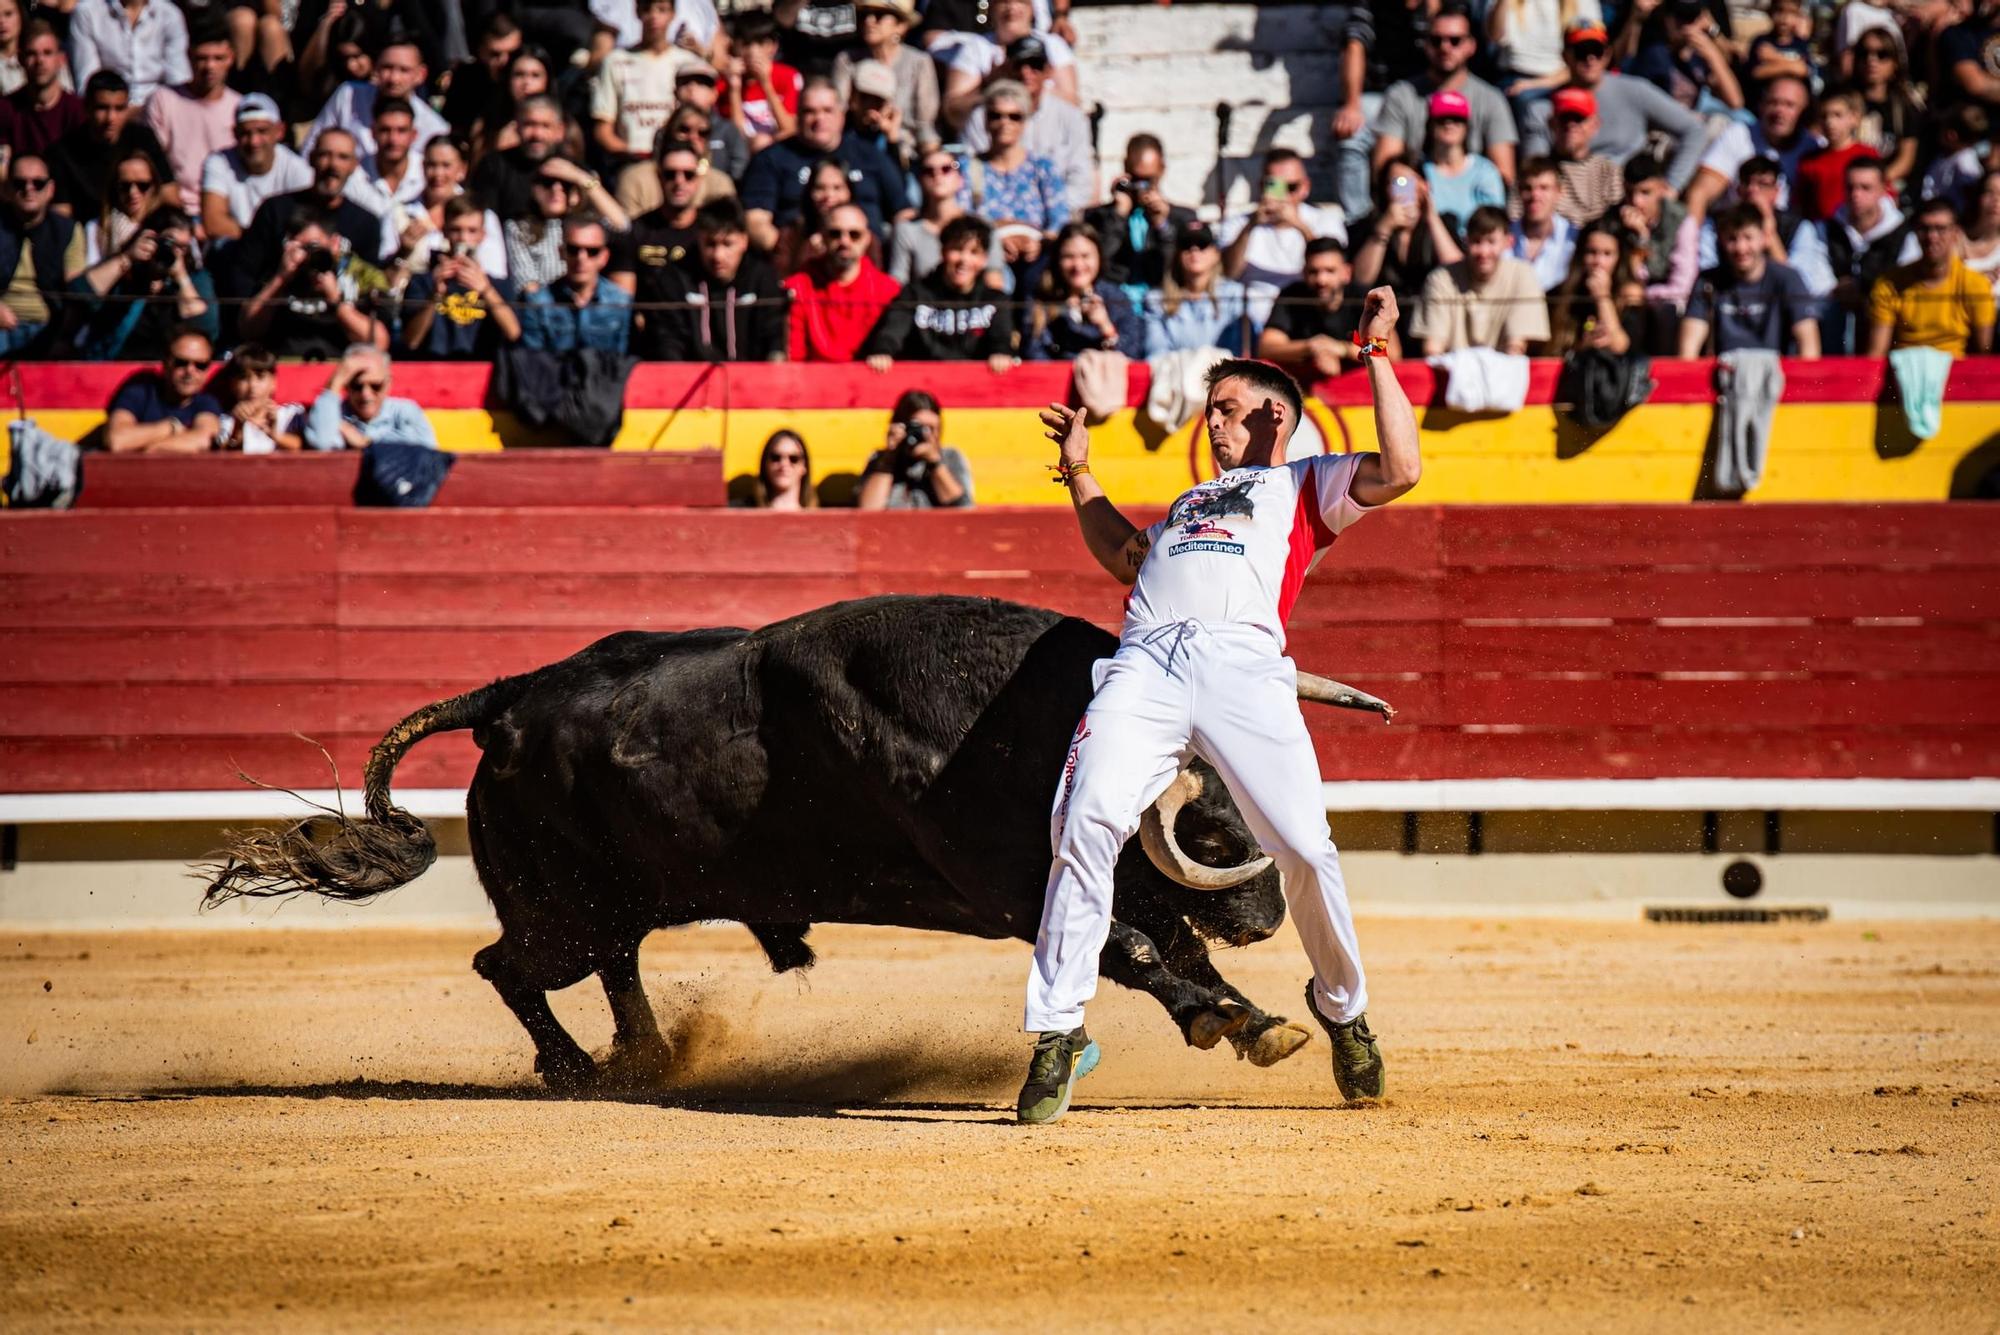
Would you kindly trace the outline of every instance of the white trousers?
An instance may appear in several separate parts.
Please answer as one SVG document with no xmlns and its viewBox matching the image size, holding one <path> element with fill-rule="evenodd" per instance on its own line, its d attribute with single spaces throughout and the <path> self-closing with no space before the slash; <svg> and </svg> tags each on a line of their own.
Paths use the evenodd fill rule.
<svg viewBox="0 0 2000 1335">
<path fill-rule="evenodd" d="M 1345 1023 L 1367 1009 L 1365 979 L 1336 849 L 1329 835 L 1315 754 L 1298 706 L 1296 668 L 1264 631 L 1241 625 L 1207 626 L 1190 621 L 1129 630 L 1116 655 L 1096 666 L 1096 693 L 1073 740 L 1052 817 L 1053 858 L 1027 991 L 1023 1028 L 1031 1032 L 1074 1029 L 1096 990 L 1099 958 L 1111 929 L 1114 867 L 1146 808 L 1162 793 L 1191 754 L 1205 758 L 1220 773 L 1255 839 L 1277 864 L 1291 915 L 1314 972 L 1315 1002 L 1328 1018 Z"/>
</svg>

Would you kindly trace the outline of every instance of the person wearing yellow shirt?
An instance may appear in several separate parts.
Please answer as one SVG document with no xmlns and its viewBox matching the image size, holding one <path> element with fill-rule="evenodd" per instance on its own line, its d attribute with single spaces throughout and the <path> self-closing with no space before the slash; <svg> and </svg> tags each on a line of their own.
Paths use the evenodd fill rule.
<svg viewBox="0 0 2000 1335">
<path fill-rule="evenodd" d="M 1876 280 L 1869 298 L 1870 327 L 1866 355 L 1880 358 L 1895 348 L 1918 346 L 1935 348 L 1956 357 L 1992 350 L 1996 307 L 1992 287 L 1986 278 L 1968 268 L 1961 257 L 1961 233 L 1955 213 L 1948 200 L 1934 199 L 1917 206 L 1913 228 L 1919 249 L 1918 259 L 1890 270 Z"/>
</svg>

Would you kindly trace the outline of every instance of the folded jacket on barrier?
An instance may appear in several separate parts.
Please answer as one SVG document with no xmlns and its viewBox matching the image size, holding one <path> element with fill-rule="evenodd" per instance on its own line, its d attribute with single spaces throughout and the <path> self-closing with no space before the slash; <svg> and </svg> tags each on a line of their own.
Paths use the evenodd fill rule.
<svg viewBox="0 0 2000 1335">
<path fill-rule="evenodd" d="M 1768 450 L 1775 409 L 1784 394 L 1785 380 L 1778 352 L 1758 349 L 1734 349 L 1716 358 L 1715 385 L 1717 396 L 1715 420 L 1714 483 L 1720 491 L 1739 495 L 1756 487 L 1761 479 Z"/>
<path fill-rule="evenodd" d="M 517 347 L 505 348 L 493 369 L 493 391 L 500 403 L 530 427 L 556 427 L 575 444 L 608 448 L 621 428 L 625 386 L 639 358 L 586 347 L 558 354 Z"/>
<path fill-rule="evenodd" d="M 1519 411 L 1526 402 L 1530 365 L 1527 356 L 1504 353 L 1489 347 L 1467 347 L 1428 358 L 1428 365 L 1446 374 L 1445 407 L 1468 413 L 1509 413 Z"/>
</svg>

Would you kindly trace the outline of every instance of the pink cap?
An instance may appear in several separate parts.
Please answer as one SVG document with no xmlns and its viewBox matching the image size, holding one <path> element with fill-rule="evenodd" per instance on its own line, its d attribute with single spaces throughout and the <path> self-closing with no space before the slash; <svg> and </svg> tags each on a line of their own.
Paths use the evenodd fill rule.
<svg viewBox="0 0 2000 1335">
<path fill-rule="evenodd" d="M 1470 107 L 1468 99 L 1460 92 L 1449 90 L 1440 90 L 1431 95 L 1428 102 L 1428 116 L 1435 118 L 1455 118 L 1470 121 Z"/>
</svg>

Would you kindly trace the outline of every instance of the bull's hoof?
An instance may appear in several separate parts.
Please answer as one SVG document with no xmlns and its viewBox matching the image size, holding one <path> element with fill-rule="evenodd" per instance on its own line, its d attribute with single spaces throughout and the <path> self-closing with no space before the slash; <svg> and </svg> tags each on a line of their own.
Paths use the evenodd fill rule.
<svg viewBox="0 0 2000 1335">
<path fill-rule="evenodd" d="M 671 1047 L 659 1036 L 613 1044 L 597 1075 L 596 1088 L 601 1092 L 641 1092 L 660 1088 L 668 1082 L 674 1071 L 675 1063 Z"/>
<path fill-rule="evenodd" d="M 1281 1017 L 1273 1017 L 1275 1022 L 1257 1034 L 1240 1033 L 1230 1038 L 1240 1060 L 1245 1058 L 1258 1067 L 1269 1067 L 1291 1056 L 1311 1041 L 1310 1032 L 1301 1026 L 1286 1021 Z"/>
<path fill-rule="evenodd" d="M 1220 1001 L 1192 1016 L 1186 1027 L 1187 1040 L 1192 1046 L 1204 1050 L 1212 1049 L 1221 1041 L 1242 1031 L 1252 1018 L 1251 1011 L 1235 1002 Z"/>
<path fill-rule="evenodd" d="M 594 1086 L 597 1078 L 597 1067 L 588 1054 L 578 1049 L 572 1053 L 550 1054 L 538 1054 L 533 1067 L 551 1092 L 563 1096 L 573 1095 L 587 1091 Z"/>
</svg>

